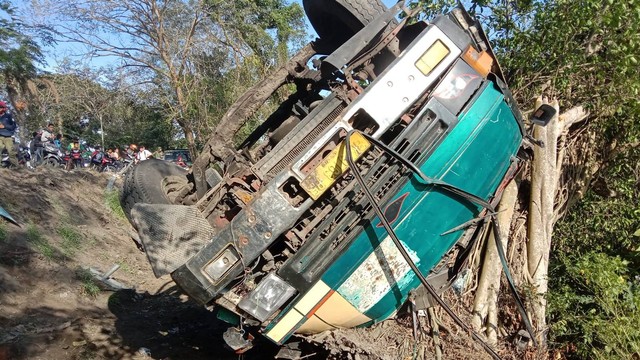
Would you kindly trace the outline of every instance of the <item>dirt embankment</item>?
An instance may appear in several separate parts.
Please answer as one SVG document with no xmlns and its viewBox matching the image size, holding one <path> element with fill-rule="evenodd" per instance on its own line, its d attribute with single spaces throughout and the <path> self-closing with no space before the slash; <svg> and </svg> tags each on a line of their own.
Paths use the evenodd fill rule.
<svg viewBox="0 0 640 360">
<path fill-rule="evenodd" d="M 144 254 L 138 251 L 130 237 L 131 226 L 117 211 L 117 196 L 104 192 L 110 176 L 85 171 L 67 172 L 59 170 L 11 171 L 0 169 L 0 205 L 20 222 L 21 228 L 0 220 L 0 359 L 172 359 L 237 359 L 237 355 L 222 346 L 222 332 L 227 328 L 211 312 L 181 296 L 170 278 L 155 279 Z M 116 263 L 121 268 L 111 277 L 134 290 L 107 291 L 100 289 L 101 283 L 93 278 L 86 269 L 93 268 L 104 273 Z M 267 355 L 274 349 L 266 346 Z"/>
<path fill-rule="evenodd" d="M 117 194 L 105 191 L 111 176 L 84 171 L 66 172 L 61 170 L 11 171 L 0 169 L 0 205 L 20 222 L 21 228 L 0 220 L 0 360 L 17 359 L 43 359 L 52 360 L 83 359 L 238 359 L 237 355 L 223 345 L 222 334 L 229 326 L 217 319 L 216 314 L 182 296 L 169 277 L 155 279 L 144 253 L 139 252 L 130 237 L 132 229 L 119 208 Z M 436 357 L 426 318 L 420 318 L 420 342 L 413 339 L 411 318 L 406 316 L 384 322 L 368 329 L 343 329 L 293 341 L 303 340 L 305 350 L 302 359 L 427 359 Z M 441 329 L 444 359 L 483 359 L 489 356 L 464 333 L 450 325 Z M 133 290 L 106 291 L 86 269 L 93 268 L 104 273 L 117 263 L 121 268 L 111 277 Z M 256 347 L 244 355 L 244 359 L 273 359 L 278 349 L 258 335 Z M 522 358 L 514 355 L 505 358 Z"/>
</svg>

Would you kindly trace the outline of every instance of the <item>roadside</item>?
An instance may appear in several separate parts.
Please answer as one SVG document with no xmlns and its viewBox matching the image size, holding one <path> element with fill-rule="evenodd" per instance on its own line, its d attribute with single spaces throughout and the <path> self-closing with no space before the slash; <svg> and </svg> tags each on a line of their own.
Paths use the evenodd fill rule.
<svg viewBox="0 0 640 360">
<path fill-rule="evenodd" d="M 144 253 L 139 252 L 130 237 L 132 229 L 120 209 L 117 193 L 105 191 L 112 175 L 83 171 L 68 172 L 54 169 L 12 171 L 0 169 L 0 205 L 21 223 L 20 229 L 0 219 L 0 360 L 41 359 L 53 360 L 80 359 L 239 359 L 237 355 L 225 346 L 222 335 L 229 325 L 217 319 L 215 313 L 191 301 L 177 289 L 169 277 L 155 278 Z M 345 329 L 291 340 L 303 341 L 304 359 L 434 359 L 434 345 L 427 317 L 420 317 L 421 331 L 419 343 L 413 339 L 411 317 L 402 316 L 365 329 Z M 459 331 L 443 314 L 440 338 L 444 346 L 443 359 L 467 359 L 472 352 L 475 359 L 488 358 L 482 349 L 465 333 Z M 104 273 L 117 263 L 120 267 L 112 279 L 135 289 L 129 290 L 109 291 L 86 270 L 92 268 Z M 274 358 L 278 348 L 258 335 L 255 347 L 244 355 L 244 359 Z M 451 297 L 460 314 L 465 314 L 465 302 Z M 503 349 L 504 358 L 523 358 L 509 349 Z"/>
<path fill-rule="evenodd" d="M 227 327 L 210 312 L 180 295 L 170 278 L 155 279 L 144 254 L 138 251 L 129 236 L 130 226 L 119 210 L 117 194 L 105 192 L 110 175 L 84 171 L 66 172 L 61 170 L 11 171 L 0 169 L 0 205 L 21 223 L 21 229 L 0 220 L 0 359 L 99 359 L 110 358 L 133 359 L 151 358 L 158 359 L 237 359 L 237 355 L 222 346 L 222 333 Z M 136 290 L 102 291 L 99 283 L 85 269 L 92 268 L 104 273 L 115 264 L 121 265 L 112 278 Z M 264 351 L 276 351 L 266 346 Z"/>
</svg>

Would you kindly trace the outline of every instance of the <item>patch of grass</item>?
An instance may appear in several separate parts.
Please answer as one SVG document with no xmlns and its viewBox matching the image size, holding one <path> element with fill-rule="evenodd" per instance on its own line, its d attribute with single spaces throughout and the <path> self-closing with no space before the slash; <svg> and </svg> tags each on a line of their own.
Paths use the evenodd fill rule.
<svg viewBox="0 0 640 360">
<path fill-rule="evenodd" d="M 81 285 L 80 290 L 83 295 L 94 298 L 99 294 L 101 290 L 90 271 L 85 269 L 80 269 L 76 271 L 77 278 L 81 281 Z"/>
<path fill-rule="evenodd" d="M 26 234 L 28 242 L 46 258 L 50 260 L 54 260 L 56 253 L 54 248 L 48 241 L 40 232 L 40 230 L 33 224 L 31 223 L 27 225 Z"/>
<path fill-rule="evenodd" d="M 68 257 L 73 257 L 77 251 L 81 249 L 82 245 L 82 240 L 83 236 L 76 229 L 71 226 L 67 224 L 62 224 L 57 230 L 58 235 L 61 235 L 62 241 L 60 245 L 62 249 L 64 255 Z"/>
<path fill-rule="evenodd" d="M 6 241 L 7 237 L 7 231 L 6 224 L 4 221 L 0 220 L 0 243 L 2 243 Z"/>
<path fill-rule="evenodd" d="M 104 196 L 105 204 L 107 208 L 117 217 L 124 220 L 127 218 L 120 204 L 119 193 L 117 190 L 112 190 L 110 191 L 105 191 Z"/>
<path fill-rule="evenodd" d="M 62 203 L 59 198 L 54 198 L 56 197 L 49 199 L 51 206 L 55 211 L 56 212 L 62 216 L 68 216 L 66 213 L 66 211 Z"/>
<path fill-rule="evenodd" d="M 96 351 L 92 349 L 85 345 L 78 355 L 77 354 L 77 359 L 80 360 L 94 360 L 98 358 L 98 355 Z"/>
<path fill-rule="evenodd" d="M 6 197 L 0 205 L 3 208 L 9 213 L 11 214 L 12 213 L 17 212 L 18 208 L 17 207 L 10 199 L 7 198 Z"/>
<path fill-rule="evenodd" d="M 134 270 L 132 268 L 127 262 L 123 261 L 118 261 L 117 264 L 120 265 L 120 270 L 121 270 L 129 274 L 134 274 Z"/>
</svg>

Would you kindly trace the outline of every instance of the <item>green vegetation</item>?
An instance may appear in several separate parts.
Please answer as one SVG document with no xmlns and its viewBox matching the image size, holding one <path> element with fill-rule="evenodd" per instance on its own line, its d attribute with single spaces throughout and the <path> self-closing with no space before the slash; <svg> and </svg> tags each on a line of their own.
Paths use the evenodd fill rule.
<svg viewBox="0 0 640 360">
<path fill-rule="evenodd" d="M 37 226 L 31 223 L 27 225 L 26 233 L 27 241 L 40 253 L 48 260 L 54 260 L 57 254 L 55 249 L 41 233 Z"/>
<path fill-rule="evenodd" d="M 126 216 L 121 206 L 119 198 L 119 193 L 116 189 L 111 191 L 105 191 L 104 195 L 104 199 L 106 207 L 117 217 L 121 219 L 126 220 Z"/>
<path fill-rule="evenodd" d="M 636 149 L 627 153 L 624 159 L 618 159 L 601 174 L 604 183 L 593 188 L 556 228 L 556 244 L 553 252 L 554 258 L 550 269 L 551 289 L 549 300 L 549 315 L 551 327 L 551 340 L 558 345 L 574 344 L 577 358 L 610 359 L 631 359 L 640 354 L 640 295 L 640 246 L 640 206 L 637 201 L 640 196 L 638 165 L 640 161 L 640 150 Z"/>
<path fill-rule="evenodd" d="M 5 242 L 7 237 L 7 232 L 6 223 L 2 220 L 0 220 L 0 243 Z"/>
<path fill-rule="evenodd" d="M 126 262 L 122 260 L 120 261 L 119 261 L 116 263 L 120 266 L 120 270 L 125 272 L 129 274 L 134 274 L 134 271 L 130 265 Z"/>
<path fill-rule="evenodd" d="M 69 258 L 73 257 L 77 251 L 81 249 L 82 245 L 83 236 L 76 229 L 70 225 L 66 224 L 62 224 L 62 225 L 58 227 L 57 232 L 62 239 L 60 246 L 64 255 Z"/>
<path fill-rule="evenodd" d="M 580 200 L 557 225 L 549 272 L 549 337 L 554 348 L 564 349 L 569 358 L 610 359 L 627 359 L 640 357 L 640 336 L 637 325 L 640 321 L 639 277 L 640 261 L 637 232 L 640 228 L 640 150 L 638 144 L 640 140 L 640 78 L 637 74 L 640 57 L 640 1 L 562 0 L 528 0 L 520 1 L 476 0 L 464 3 L 478 15 L 493 41 L 495 51 L 506 73 L 507 81 L 522 109 L 531 108 L 531 98 L 543 95 L 559 99 L 562 111 L 581 104 L 592 113 L 588 121 L 571 129 L 568 139 L 581 159 L 566 170 L 561 185 L 571 204 Z M 456 5 L 454 0 L 429 1 L 416 2 L 430 15 Z M 592 190 L 577 187 L 580 182 L 591 184 Z"/>
<path fill-rule="evenodd" d="M 101 290 L 94 279 L 94 278 L 90 271 L 85 269 L 79 269 L 76 271 L 76 275 L 81 282 L 81 286 L 80 290 L 83 295 L 90 297 L 95 297 L 99 294 Z"/>
</svg>

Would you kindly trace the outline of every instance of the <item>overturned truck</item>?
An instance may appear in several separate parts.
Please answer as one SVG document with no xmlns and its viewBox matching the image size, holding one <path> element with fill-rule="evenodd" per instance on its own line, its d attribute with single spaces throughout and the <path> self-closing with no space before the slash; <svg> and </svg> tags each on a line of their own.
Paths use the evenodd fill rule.
<svg viewBox="0 0 640 360">
<path fill-rule="evenodd" d="M 477 220 L 491 215 L 503 189 L 517 171 L 526 128 L 490 46 L 478 22 L 461 8 L 429 21 L 418 21 L 402 2 L 387 10 L 378 0 L 304 0 L 304 9 L 320 38 L 301 49 L 289 62 L 246 92 L 227 112 L 189 171 L 159 160 L 144 161 L 126 174 L 122 204 L 140 239 L 156 276 L 169 274 L 184 292 L 202 304 L 219 306 L 240 316 L 246 324 L 258 327 L 269 340 L 282 345 L 293 333 L 314 333 L 337 328 L 366 326 L 393 316 L 414 290 L 424 286 L 439 293 L 452 283 L 478 233 Z M 233 136 L 271 95 L 285 84 L 296 90 L 239 146 L 233 146 Z"/>
</svg>

